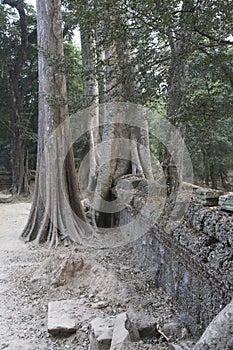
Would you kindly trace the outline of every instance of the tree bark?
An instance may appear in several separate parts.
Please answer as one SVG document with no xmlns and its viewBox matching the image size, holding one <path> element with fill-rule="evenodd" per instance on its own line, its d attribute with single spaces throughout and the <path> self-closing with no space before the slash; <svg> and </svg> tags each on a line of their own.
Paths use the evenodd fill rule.
<svg viewBox="0 0 233 350">
<path fill-rule="evenodd" d="M 99 88 L 96 70 L 97 63 L 96 44 L 96 30 L 91 28 L 83 24 L 81 27 L 81 40 L 82 52 L 83 74 L 83 91 L 84 107 L 86 108 L 91 106 L 89 116 L 89 132 L 88 130 L 89 143 L 88 164 L 86 178 L 86 183 L 81 185 L 85 187 L 84 193 L 88 198 L 95 189 L 97 174 L 97 168 L 99 164 L 99 156 L 96 148 L 100 137 L 99 134 Z M 88 2 L 85 6 L 86 10 L 91 6 Z"/>
<path fill-rule="evenodd" d="M 127 115 L 123 115 L 124 111 L 120 118 L 110 114 L 107 107 L 107 111 L 104 115 L 104 121 L 102 137 L 102 157 L 100 158 L 99 169 L 97 179 L 97 184 L 94 199 L 95 207 L 99 210 L 98 218 L 99 216 L 98 225 L 101 227 L 113 227 L 118 220 L 118 212 L 114 213 L 110 213 L 106 212 L 108 202 L 115 200 L 111 190 L 115 185 L 116 180 L 124 175 L 131 174 L 143 174 L 146 178 L 151 180 L 153 177 L 150 160 L 149 137 L 146 120 L 142 128 L 137 128 L 131 125 L 127 120 Z M 105 48 L 104 60 L 105 64 L 104 69 L 105 83 L 104 87 L 105 97 L 105 102 L 135 102 L 134 83 L 131 79 L 130 72 L 130 64 L 127 40 L 123 41 L 119 38 L 115 38 L 111 44 Z M 124 139 L 131 140 L 130 147 L 122 149 Z M 123 19 L 113 18 L 113 27 L 119 24 L 118 20 Z"/>
<path fill-rule="evenodd" d="M 11 93 L 12 115 L 11 125 L 12 127 L 12 150 L 11 154 L 12 168 L 12 184 L 10 191 L 15 195 L 21 195 L 28 196 L 30 192 L 29 187 L 28 156 L 27 143 L 25 132 L 26 126 L 24 112 L 24 96 L 31 84 L 37 78 L 37 72 L 33 72 L 26 77 L 22 79 L 22 71 L 31 49 L 31 43 L 34 37 L 34 30 L 32 33 L 28 33 L 27 16 L 25 12 L 23 0 L 4 0 L 3 3 L 8 5 L 17 10 L 20 18 L 20 32 L 21 42 L 15 58 L 9 66 L 9 84 Z"/>
<path fill-rule="evenodd" d="M 182 9 L 179 21 L 179 29 L 174 32 L 171 28 L 168 34 L 171 54 L 170 64 L 168 78 L 168 88 L 166 112 L 167 119 L 179 130 L 183 139 L 185 136 L 185 126 L 181 121 L 181 117 L 183 105 L 183 98 L 185 94 L 187 86 L 187 61 L 191 51 L 190 43 L 192 32 L 192 24 L 193 20 L 192 13 L 194 7 L 193 0 L 183 0 Z M 173 143 L 170 148 L 174 148 L 174 154 L 179 154 L 179 164 L 174 163 L 173 155 L 169 153 L 167 148 L 164 153 L 164 157 L 163 166 L 167 181 L 168 194 L 170 194 L 178 189 L 182 184 L 183 160 L 183 153 L 184 151 L 180 142 L 177 146 L 172 139 L 171 134 L 166 137 Z"/>
<path fill-rule="evenodd" d="M 71 143 L 66 93 L 66 79 L 60 64 L 63 60 L 63 37 L 61 21 L 61 0 L 37 0 L 37 15 L 39 58 L 39 111 L 38 150 L 36 183 L 32 207 L 27 225 L 21 236 L 27 241 L 35 241 L 38 243 L 48 242 L 50 246 L 56 246 L 60 240 L 67 238 L 72 241 L 80 241 L 85 232 L 82 224 L 85 220 L 78 194 L 78 190 L 76 182 L 76 174 Z"/>
</svg>

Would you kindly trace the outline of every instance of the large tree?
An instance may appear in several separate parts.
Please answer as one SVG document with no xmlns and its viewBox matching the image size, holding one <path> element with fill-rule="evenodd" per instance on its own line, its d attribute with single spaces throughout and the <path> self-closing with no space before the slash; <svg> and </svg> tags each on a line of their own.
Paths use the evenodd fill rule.
<svg viewBox="0 0 233 350">
<path fill-rule="evenodd" d="M 78 193 L 70 133 L 67 103 L 66 79 L 64 73 L 63 60 L 64 56 L 63 49 L 63 37 L 61 19 L 61 0 L 37 0 L 37 24 L 39 56 L 39 111 L 38 150 L 36 183 L 32 207 L 27 225 L 21 236 L 27 241 L 35 241 L 39 243 L 48 242 L 50 246 L 57 245 L 61 239 L 67 238 L 73 241 L 78 241 L 84 231 L 82 223 L 85 220 L 79 198 Z"/>
<path fill-rule="evenodd" d="M 82 43 L 86 43 L 83 47 L 84 68 L 89 72 L 88 81 L 89 90 L 85 88 L 84 91 L 89 91 L 89 101 L 94 101 L 95 95 L 93 88 L 94 84 L 93 75 L 98 79 L 100 89 L 99 96 L 100 102 L 111 103 L 119 103 L 136 102 L 134 82 L 130 73 L 133 69 L 130 63 L 130 56 L 128 32 L 128 22 L 125 10 L 120 8 L 122 1 L 116 2 L 101 3 L 101 12 L 94 13 L 98 9 L 90 5 L 85 8 L 83 18 L 91 13 L 93 18 L 97 18 L 99 22 L 96 30 L 94 19 L 91 23 L 82 22 L 81 31 Z M 147 124 L 146 121 L 142 122 L 138 128 L 131 125 L 131 121 L 127 117 L 126 113 L 127 107 L 122 109 L 120 118 L 111 114 L 111 107 L 106 106 L 105 110 L 101 108 L 102 112 L 101 121 L 101 131 L 95 139 L 91 136 L 89 141 L 90 154 L 96 154 L 96 152 L 92 152 L 93 144 L 98 149 L 97 140 L 101 141 L 101 153 L 98 161 L 98 165 L 94 174 L 95 178 L 94 186 L 89 187 L 92 191 L 91 196 L 99 213 L 99 225 L 104 227 L 114 225 L 116 221 L 113 214 L 108 215 L 102 206 L 104 199 L 106 208 L 108 202 L 113 200 L 114 196 L 112 190 L 116 183 L 116 180 L 122 176 L 130 174 L 139 174 L 151 180 L 153 177 L 150 164 L 150 160 Z M 130 147 L 124 147 L 124 151 L 122 154 L 122 145 L 126 139 L 131 140 Z M 86 46 L 89 41 L 92 37 L 92 43 L 87 54 Z M 93 46 L 93 33 L 95 34 L 94 38 L 97 42 L 96 49 Z M 88 55 L 93 65 L 86 65 Z M 98 119 L 94 125 L 98 127 Z M 92 60 L 95 52 L 96 58 Z M 107 31 L 110 35 L 106 36 Z M 117 114 L 116 109 L 114 113 Z M 93 160 L 91 166 L 93 166 Z"/>
<path fill-rule="evenodd" d="M 11 192 L 18 195 L 22 194 L 27 196 L 29 192 L 28 175 L 29 177 L 28 166 L 28 159 L 27 138 L 28 126 L 30 122 L 29 118 L 26 117 L 25 112 L 26 107 L 25 105 L 26 95 L 31 87 L 33 82 L 37 78 L 36 59 L 36 52 L 35 48 L 36 40 L 36 36 L 35 21 L 33 24 L 33 15 L 27 15 L 26 6 L 23 0 L 4 0 L 3 4 L 8 5 L 18 12 L 19 22 L 18 28 L 13 28 L 19 31 L 20 35 L 19 36 L 14 33 L 14 39 L 8 47 L 8 51 L 6 56 L 10 62 L 6 65 L 9 90 L 11 97 L 11 131 L 12 135 L 11 139 L 12 145 L 11 150 L 12 172 L 12 181 Z"/>
</svg>

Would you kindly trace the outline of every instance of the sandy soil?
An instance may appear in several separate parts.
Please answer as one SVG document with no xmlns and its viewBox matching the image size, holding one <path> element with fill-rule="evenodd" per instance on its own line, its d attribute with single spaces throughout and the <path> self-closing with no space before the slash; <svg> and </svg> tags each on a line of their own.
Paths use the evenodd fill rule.
<svg viewBox="0 0 233 350">
<path fill-rule="evenodd" d="M 68 338 L 57 338 L 50 335 L 47 330 L 47 309 L 49 301 L 66 299 L 79 300 L 84 307 L 93 309 L 93 304 L 106 301 L 106 305 L 103 309 L 90 312 L 89 317 L 113 315 L 118 313 L 127 311 L 134 322 L 139 324 L 153 319 L 157 322 L 170 319 L 175 313 L 171 300 L 160 290 L 155 288 L 149 276 L 144 272 L 134 269 L 130 248 L 125 247 L 120 249 L 98 251 L 93 249 L 88 250 L 75 245 L 68 247 L 60 247 L 55 250 L 49 250 L 45 247 L 36 247 L 31 244 L 26 244 L 18 239 L 27 219 L 30 208 L 30 203 L 12 203 L 8 204 L 0 204 L 0 341 L 0 349 L 17 350 L 41 350 L 88 349 L 89 345 L 87 328 L 89 319 L 79 323 L 77 333 Z M 168 344 L 156 339 L 151 339 L 134 345 L 134 349 L 168 349 Z M 77 267 L 82 259 L 81 267 L 73 269 L 72 265 Z"/>
</svg>

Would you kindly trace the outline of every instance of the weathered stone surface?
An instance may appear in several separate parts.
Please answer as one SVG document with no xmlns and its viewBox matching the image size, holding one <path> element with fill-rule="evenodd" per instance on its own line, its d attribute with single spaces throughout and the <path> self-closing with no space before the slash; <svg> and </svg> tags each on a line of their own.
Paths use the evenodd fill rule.
<svg viewBox="0 0 233 350">
<path fill-rule="evenodd" d="M 229 194 L 230 195 L 221 196 L 219 200 L 219 204 L 220 204 L 222 210 L 224 210 L 228 211 L 233 212 L 233 195 Z"/>
<path fill-rule="evenodd" d="M 204 232 L 207 236 L 212 237 L 217 240 L 225 244 L 229 244 L 233 246 L 233 219 L 231 215 L 220 210 L 212 210 L 208 208 L 204 208 L 200 205 L 192 204 L 185 215 L 185 219 L 188 224 L 198 232 Z"/>
<path fill-rule="evenodd" d="M 14 197 L 10 194 L 6 194 L 0 193 L 0 203 L 7 203 L 12 202 L 13 198 Z"/>
<path fill-rule="evenodd" d="M 16 340 L 12 340 L 8 343 L 5 344 L 0 344 L 0 350 L 1 349 L 18 350 L 32 350 L 32 343 L 26 341 L 22 339 L 18 339 Z M 2 348 L 1 346 L 2 345 Z"/>
<path fill-rule="evenodd" d="M 181 345 L 172 343 L 169 345 L 169 350 L 183 350 L 183 347 Z"/>
<path fill-rule="evenodd" d="M 190 204 L 183 220 L 175 224 L 165 231 L 161 224 L 151 229 L 149 233 L 137 241 L 134 247 L 136 266 L 145 269 L 150 272 L 155 284 L 163 289 L 171 296 L 179 312 L 187 316 L 184 320 L 183 324 L 193 335 L 200 336 L 214 317 L 220 312 L 220 305 L 225 306 L 232 299 L 233 283 L 233 265 L 232 258 L 233 236 L 233 219 L 231 215 L 221 211 L 208 208 L 194 202 Z"/>
<path fill-rule="evenodd" d="M 159 335 L 157 328 L 157 326 L 155 322 L 151 322 L 153 323 L 147 323 L 143 325 L 140 326 L 140 328 L 138 328 L 139 336 L 140 334 L 141 339 L 150 338 L 158 337 Z"/>
<path fill-rule="evenodd" d="M 138 190 L 134 197 L 134 201 L 120 213 L 119 222 L 122 226 L 132 221 L 137 214 L 135 210 L 136 198 L 142 205 L 140 212 L 143 225 L 151 225 L 148 233 L 138 239 L 133 246 L 136 266 L 147 270 L 151 275 L 155 285 L 164 289 L 173 299 L 175 306 L 181 315 L 186 315 L 183 324 L 192 335 L 199 336 L 203 332 L 211 321 L 219 312 L 222 306 L 226 305 L 232 299 L 233 283 L 233 263 L 232 259 L 233 235 L 233 218 L 231 213 L 223 212 L 219 207 L 211 208 L 198 204 L 194 197 L 188 208 L 184 211 L 180 204 L 174 216 L 174 204 L 172 200 L 165 206 L 169 209 L 161 215 L 158 220 L 151 220 L 150 206 L 144 206 L 144 197 L 138 189 L 139 185 L 132 190 Z M 214 205 L 218 205 L 218 198 L 224 192 L 206 189 L 198 189 L 197 193 L 203 195 L 205 200 L 214 200 Z M 134 230 L 128 225 L 127 235 L 134 236 Z M 148 203 L 151 199 L 148 193 L 146 198 Z M 119 192 L 121 189 L 120 182 L 117 182 Z M 154 213 L 159 212 L 155 207 Z M 168 215 L 170 208 L 172 215 Z"/>
<path fill-rule="evenodd" d="M 120 350 L 125 349 L 125 346 L 131 341 L 136 341 L 140 340 L 140 336 L 137 329 L 132 325 L 126 312 L 121 314 L 117 315 L 116 318 L 113 331 L 113 335 L 110 350 Z"/>
<path fill-rule="evenodd" d="M 213 320 L 209 325 L 199 340 L 194 347 L 194 350 L 205 350 L 203 349 L 212 350 L 229 350 L 233 349 L 233 299 Z"/>
<path fill-rule="evenodd" d="M 48 307 L 48 332 L 54 336 L 59 335 L 66 335 L 74 333 L 76 330 L 76 322 L 75 315 L 71 313 L 72 307 L 75 301 L 71 300 L 62 300 L 60 301 L 55 301 L 49 302 Z"/>
<path fill-rule="evenodd" d="M 189 341 L 183 341 L 178 344 L 172 343 L 169 344 L 169 350 L 189 350 L 193 349 L 193 344 L 194 346 L 193 342 Z"/>
<path fill-rule="evenodd" d="M 162 328 L 161 329 L 162 333 L 170 340 L 174 340 L 182 338 L 185 335 L 183 334 L 187 334 L 187 330 L 185 328 L 181 323 L 175 322 L 172 322 L 164 324 Z"/>
<path fill-rule="evenodd" d="M 97 302 L 93 304 L 92 303 L 92 308 L 95 309 L 102 309 L 106 308 L 109 304 L 109 302 L 105 301 L 100 301 L 98 302 Z"/>
<path fill-rule="evenodd" d="M 111 342 L 113 334 L 113 329 L 115 321 L 115 317 L 109 317 L 104 319 L 102 318 L 96 318 L 90 322 L 89 327 L 90 350 L 109 350 L 111 345 Z"/>
<path fill-rule="evenodd" d="M 201 188 L 196 190 L 197 200 L 200 203 L 207 206 L 217 206 L 219 197 L 224 194 L 222 191 L 210 189 Z"/>
<path fill-rule="evenodd" d="M 228 196 L 229 195 L 222 195 L 219 197 L 218 204 L 220 207 L 221 207 L 223 203 L 224 203 Z"/>
</svg>

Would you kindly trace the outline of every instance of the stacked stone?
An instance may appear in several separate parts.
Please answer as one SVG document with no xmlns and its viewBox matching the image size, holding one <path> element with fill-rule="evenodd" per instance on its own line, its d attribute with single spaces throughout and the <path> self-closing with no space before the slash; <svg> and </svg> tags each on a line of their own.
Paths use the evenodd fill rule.
<svg viewBox="0 0 233 350">
<path fill-rule="evenodd" d="M 208 189 L 200 188 L 202 189 L 197 189 L 196 194 L 198 203 L 199 203 L 206 206 L 217 206 L 218 204 L 219 197 L 223 195 L 224 194 L 223 192 L 218 190 Z"/>
<path fill-rule="evenodd" d="M 233 194 L 227 194 L 229 195 L 224 195 L 219 197 L 219 201 L 218 203 L 221 208 L 221 210 L 223 210 L 233 212 Z"/>
</svg>

